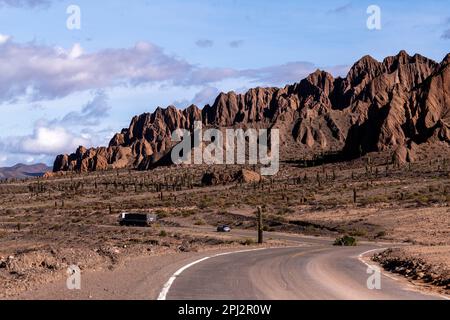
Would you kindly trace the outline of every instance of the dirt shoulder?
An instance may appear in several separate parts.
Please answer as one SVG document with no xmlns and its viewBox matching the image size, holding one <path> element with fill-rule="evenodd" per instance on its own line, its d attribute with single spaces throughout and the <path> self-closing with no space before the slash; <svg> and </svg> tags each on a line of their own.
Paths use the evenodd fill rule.
<svg viewBox="0 0 450 320">
<path fill-rule="evenodd" d="M 382 267 L 388 271 L 402 275 L 415 284 L 449 295 L 450 291 L 450 246 L 414 246 L 409 247 L 389 249 L 374 256 L 373 260 L 379 263 Z"/>
</svg>

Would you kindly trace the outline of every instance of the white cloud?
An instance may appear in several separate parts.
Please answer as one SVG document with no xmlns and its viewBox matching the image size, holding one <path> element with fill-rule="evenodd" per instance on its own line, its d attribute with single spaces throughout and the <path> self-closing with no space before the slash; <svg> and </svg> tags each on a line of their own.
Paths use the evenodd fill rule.
<svg viewBox="0 0 450 320">
<path fill-rule="evenodd" d="M 8 40 L 9 42 L 10 37 L 9 35 L 0 34 L 0 45 L 5 44 Z"/>
<path fill-rule="evenodd" d="M 213 83 L 229 78 L 239 78 L 245 76 L 240 71 L 235 69 L 229 68 L 198 68 L 193 70 L 182 78 L 176 80 L 175 84 L 178 85 L 190 86 L 191 85 L 204 85 Z"/>
<path fill-rule="evenodd" d="M 31 154 L 55 154 L 71 152 L 79 146 L 84 145 L 90 145 L 90 141 L 78 136 L 76 136 L 69 132 L 65 128 L 59 127 L 50 128 L 48 127 L 37 127 L 32 135 L 19 140 L 18 150 L 20 153 Z"/>
<path fill-rule="evenodd" d="M 268 84 L 278 86 L 285 84 L 292 84 L 301 81 L 309 75 L 317 70 L 318 68 L 314 63 L 301 61 L 289 62 L 285 64 L 256 69 L 250 69 L 242 71 L 241 74 L 254 81 L 255 82 Z M 348 72 L 349 66 L 342 65 L 340 66 L 334 66 L 323 68 L 335 77 L 340 76 L 345 76 Z"/>
<path fill-rule="evenodd" d="M 244 73 L 246 75 L 250 78 L 254 78 L 255 81 L 274 84 L 277 83 L 284 82 L 285 84 L 290 83 L 298 82 L 309 75 L 309 74 L 314 72 L 317 68 L 313 63 L 307 62 L 291 62 L 281 65 L 277 66 L 273 66 L 257 69 L 253 69 L 245 70 Z"/>
<path fill-rule="evenodd" d="M 71 49 L 49 47 L 32 43 L 20 44 L 7 40 L 0 47 L 0 102 L 13 102 L 20 98 L 26 97 L 33 102 L 64 97 L 72 93 L 123 86 L 132 87 L 151 84 L 163 84 L 188 87 L 193 86 L 213 86 L 217 83 L 226 79 L 235 79 L 244 78 L 262 85 L 272 85 L 283 86 L 289 83 L 297 82 L 316 70 L 317 66 L 309 62 L 292 62 L 281 65 L 272 66 L 255 69 L 239 70 L 231 68 L 206 68 L 190 64 L 182 59 L 166 54 L 159 46 L 146 42 L 138 42 L 134 47 L 121 49 L 106 49 L 92 53 L 85 52 L 80 44 L 74 44 Z"/>
<path fill-rule="evenodd" d="M 25 160 L 27 164 L 30 164 L 35 162 L 35 158 L 32 156 L 27 156 Z"/>
<path fill-rule="evenodd" d="M 76 59 L 78 58 L 82 55 L 84 50 L 83 49 L 79 43 L 75 43 L 67 57 L 71 58 L 69 59 Z"/>
<path fill-rule="evenodd" d="M 220 92 L 217 88 L 213 87 L 207 86 L 197 93 L 193 99 L 193 102 L 201 106 L 203 105 L 210 104 L 214 103 L 215 99 L 216 99 Z"/>
<path fill-rule="evenodd" d="M 110 108 L 107 95 L 102 92 L 97 92 L 92 99 L 83 106 L 80 111 L 72 111 L 59 118 L 49 119 L 43 118 L 35 122 L 33 126 L 33 130 L 31 134 L 18 136 L 9 136 L 0 138 L 0 155 L 5 159 L 0 159 L 0 163 L 7 165 L 12 165 L 18 162 L 32 163 L 39 161 L 51 164 L 57 154 L 71 153 L 80 146 L 91 147 L 101 145 L 108 142 L 111 137 L 111 128 L 99 128 L 100 123 L 100 119 L 106 119 L 109 115 Z"/>
<path fill-rule="evenodd" d="M 206 86 L 196 93 L 193 99 L 189 100 L 185 99 L 186 100 L 180 100 L 173 102 L 174 105 L 180 108 L 185 108 L 193 104 L 201 108 L 205 106 L 207 104 L 213 104 L 220 92 L 217 88 L 209 86 Z"/>
<path fill-rule="evenodd" d="M 80 45 L 76 43 L 69 51 L 59 48 L 53 48 L 32 43 L 20 44 L 9 41 L 0 46 L 0 100 L 13 100 L 19 97 L 26 95 L 28 90 L 32 92 L 29 98 L 33 100 L 60 98 L 74 92 L 89 90 L 121 85 L 137 86 L 144 83 L 158 82 L 180 78 L 189 73 L 193 67 L 183 60 L 165 54 L 161 48 L 149 43 L 141 42 L 131 48 L 102 50 L 95 53 L 84 53 Z"/>
<path fill-rule="evenodd" d="M 108 103 L 108 96 L 103 92 L 101 91 L 96 93 L 95 97 L 84 106 L 82 107 L 81 111 L 74 111 L 67 114 L 60 119 L 55 119 L 49 122 L 53 124 L 53 125 L 68 126 L 68 125 L 95 126 L 99 124 L 99 122 L 109 116 L 109 112 L 111 108 Z"/>
<path fill-rule="evenodd" d="M 55 157 L 54 156 L 40 155 L 13 154 L 12 153 L 4 156 L 0 156 L 0 167 L 10 167 L 19 163 L 33 164 L 34 163 L 44 163 L 48 165 L 52 165 L 54 161 Z"/>
</svg>

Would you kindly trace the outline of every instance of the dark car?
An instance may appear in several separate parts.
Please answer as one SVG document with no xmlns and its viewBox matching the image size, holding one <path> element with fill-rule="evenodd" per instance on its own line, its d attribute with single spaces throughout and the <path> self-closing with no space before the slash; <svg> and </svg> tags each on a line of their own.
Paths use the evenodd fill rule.
<svg viewBox="0 0 450 320">
<path fill-rule="evenodd" d="M 231 230 L 230 226 L 226 225 L 221 225 L 217 227 L 217 232 L 231 232 Z"/>
<path fill-rule="evenodd" d="M 142 226 L 147 227 L 149 226 L 157 220 L 157 216 L 152 214 L 134 213 L 122 213 L 119 217 L 119 224 L 122 226 Z"/>
</svg>

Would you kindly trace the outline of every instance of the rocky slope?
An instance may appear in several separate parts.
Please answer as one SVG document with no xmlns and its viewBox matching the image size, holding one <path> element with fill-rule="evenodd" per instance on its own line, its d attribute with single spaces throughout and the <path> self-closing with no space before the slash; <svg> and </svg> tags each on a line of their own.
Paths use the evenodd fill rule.
<svg viewBox="0 0 450 320">
<path fill-rule="evenodd" d="M 146 113 L 132 119 L 130 127 L 115 135 L 107 147 L 88 149 L 81 147 L 72 155 L 59 155 L 54 162 L 54 172 L 65 171 L 89 171 L 124 168 L 150 169 L 165 159 L 174 145 L 170 138 L 172 131 L 178 128 L 192 129 L 195 121 L 202 121 L 205 127 L 276 128 L 280 130 L 282 159 L 302 159 L 329 152 L 339 152 L 346 157 L 355 157 L 371 151 L 393 150 L 397 162 L 414 161 L 416 146 L 428 142 L 450 144 L 450 53 L 439 63 L 420 55 L 409 56 L 404 50 L 397 55 L 387 58 L 380 62 L 367 55 L 354 64 L 345 78 L 335 78 L 329 73 L 318 70 L 298 83 L 281 88 L 254 88 L 244 94 L 222 93 L 217 97 L 213 105 L 206 105 L 202 110 L 193 105 L 182 111 L 171 106 L 166 109 L 159 108 L 153 113 Z"/>
<path fill-rule="evenodd" d="M 426 283 L 430 283 L 443 289 L 445 294 L 450 292 L 450 271 L 448 254 L 449 250 L 448 246 L 434 246 L 430 247 L 410 247 L 389 249 L 375 255 L 372 259 L 379 263 L 382 267 L 391 272 L 401 274 L 412 280 L 422 281 Z"/>
</svg>

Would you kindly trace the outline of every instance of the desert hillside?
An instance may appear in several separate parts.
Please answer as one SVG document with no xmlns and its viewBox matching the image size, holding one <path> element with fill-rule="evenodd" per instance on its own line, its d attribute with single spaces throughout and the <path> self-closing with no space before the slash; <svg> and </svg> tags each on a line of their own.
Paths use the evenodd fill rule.
<svg viewBox="0 0 450 320">
<path fill-rule="evenodd" d="M 0 168 L 0 179 L 7 179 L 11 178 L 20 179 L 26 178 L 43 176 L 46 172 L 50 170 L 50 169 L 47 165 L 43 164 L 26 165 L 24 164 L 18 164 L 11 167 L 6 167 Z"/>
</svg>

